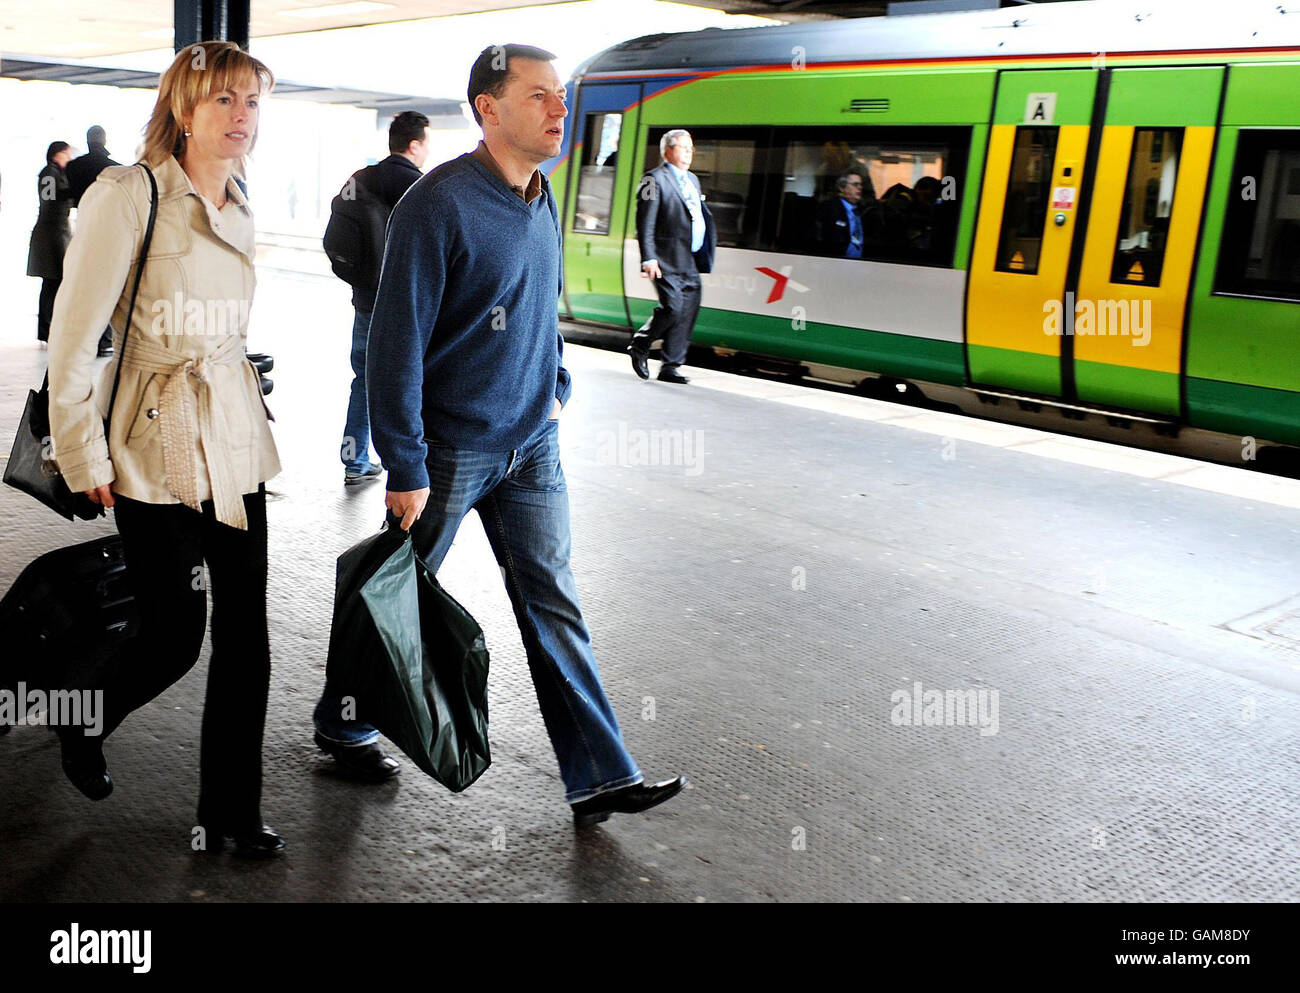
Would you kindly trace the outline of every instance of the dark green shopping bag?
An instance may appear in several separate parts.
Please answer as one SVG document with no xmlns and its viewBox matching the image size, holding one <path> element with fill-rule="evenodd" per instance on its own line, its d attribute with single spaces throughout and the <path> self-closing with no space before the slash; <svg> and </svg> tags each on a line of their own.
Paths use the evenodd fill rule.
<svg viewBox="0 0 1300 993">
<path fill-rule="evenodd" d="M 487 681 L 489 657 L 481 628 L 469 613 L 443 589 L 414 549 L 408 533 L 393 525 L 354 546 L 338 558 L 334 611 L 326 671 L 331 686 L 357 701 L 357 717 L 374 725 L 424 771 L 455 793 L 464 790 L 489 768 Z"/>
</svg>

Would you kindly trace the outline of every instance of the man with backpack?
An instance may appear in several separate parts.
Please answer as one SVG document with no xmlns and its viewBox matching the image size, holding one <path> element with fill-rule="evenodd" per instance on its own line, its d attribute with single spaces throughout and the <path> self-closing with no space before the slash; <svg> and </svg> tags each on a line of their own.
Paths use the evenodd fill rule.
<svg viewBox="0 0 1300 993">
<path fill-rule="evenodd" d="M 345 468 L 344 485 L 353 485 L 381 475 L 383 467 L 370 461 L 370 436 L 365 372 L 368 334 L 382 262 L 385 229 L 390 212 L 405 192 L 419 178 L 428 153 L 428 118 L 419 112 L 407 111 L 396 115 L 389 128 L 389 156 L 377 164 L 365 167 L 352 175 L 332 203 L 331 217 L 324 236 L 324 246 L 335 274 L 353 286 L 352 301 L 355 310 L 350 361 L 354 372 L 340 456 Z"/>
</svg>

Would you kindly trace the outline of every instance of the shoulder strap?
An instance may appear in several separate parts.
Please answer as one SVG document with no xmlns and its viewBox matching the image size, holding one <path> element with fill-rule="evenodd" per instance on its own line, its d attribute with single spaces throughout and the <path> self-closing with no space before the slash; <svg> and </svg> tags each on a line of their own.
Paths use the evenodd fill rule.
<svg viewBox="0 0 1300 993">
<path fill-rule="evenodd" d="M 121 350 L 116 367 L 106 422 L 111 418 L 120 383 L 121 371 L 127 349 L 134 312 L 134 308 L 154 229 L 158 205 L 158 191 L 153 173 L 144 162 L 139 162 L 140 167 L 144 170 L 150 185 L 150 210 L 146 229 L 137 265 L 129 303 L 126 313 L 126 324 L 123 334 Z"/>
</svg>

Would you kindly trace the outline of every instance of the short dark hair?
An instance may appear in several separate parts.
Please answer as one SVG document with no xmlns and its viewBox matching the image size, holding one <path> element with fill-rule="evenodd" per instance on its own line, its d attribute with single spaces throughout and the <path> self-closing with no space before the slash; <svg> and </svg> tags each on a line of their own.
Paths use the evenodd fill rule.
<svg viewBox="0 0 1300 993">
<path fill-rule="evenodd" d="M 411 141 L 425 140 L 425 128 L 430 124 L 427 115 L 414 111 L 404 111 L 395 116 L 389 127 L 389 152 L 398 154 L 406 152 Z"/>
<path fill-rule="evenodd" d="M 71 147 L 69 143 L 64 141 L 55 141 L 49 144 L 46 154 L 46 159 L 47 165 L 52 164 L 55 155 Z"/>
<path fill-rule="evenodd" d="M 845 189 L 850 185 L 852 178 L 856 176 L 861 182 L 863 179 L 863 175 L 854 169 L 849 169 L 842 173 L 837 179 L 836 187 L 837 191 Z M 859 184 L 865 186 L 864 181 Z"/>
<path fill-rule="evenodd" d="M 92 146 L 97 145 L 103 146 L 106 142 L 106 133 L 102 126 L 94 125 L 87 130 L 86 135 L 88 145 Z"/>
<path fill-rule="evenodd" d="M 477 57 L 471 69 L 467 93 L 470 106 L 476 123 L 482 125 L 482 117 L 475 105 L 476 96 L 485 93 L 496 98 L 500 97 L 510 76 L 510 59 L 523 58 L 546 62 L 554 61 L 556 54 L 537 47 L 517 44 L 487 46 Z"/>
</svg>

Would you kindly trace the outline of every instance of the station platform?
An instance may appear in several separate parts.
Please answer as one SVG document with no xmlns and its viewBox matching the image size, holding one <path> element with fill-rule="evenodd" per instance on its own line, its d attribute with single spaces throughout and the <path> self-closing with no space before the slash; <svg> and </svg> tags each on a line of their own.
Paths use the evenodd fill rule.
<svg viewBox="0 0 1300 993">
<path fill-rule="evenodd" d="M 312 744 L 310 714 L 323 680 L 336 556 L 383 522 L 382 482 L 345 489 L 337 455 L 346 405 L 351 314 L 346 286 L 329 278 L 261 270 L 249 347 L 276 356 L 271 408 L 285 471 L 270 484 L 272 686 L 264 753 L 264 818 L 289 841 L 284 858 L 262 864 L 190 851 L 206 663 L 124 724 L 105 747 L 117 789 L 104 803 L 90 804 L 60 774 L 56 738 L 45 728 L 20 726 L 0 741 L 0 901 L 524 901 L 1244 902 L 1300 900 L 1300 573 L 1300 483 L 1189 460 L 701 369 L 688 387 L 636 380 L 625 354 L 568 346 L 575 391 L 560 425 L 573 520 L 573 566 L 602 674 L 631 750 L 650 780 L 685 773 L 691 788 L 656 810 L 575 833 L 501 579 L 476 516 L 467 520 L 439 577 L 483 625 L 490 651 L 492 768 L 465 793 L 453 796 L 405 761 L 398 780 L 378 787 L 342 780 Z M 110 531 L 111 522 L 67 524 L 9 487 L 0 488 L 0 593 L 38 553 Z M 34 339 L 35 280 L 9 301 L 0 344 L 0 453 L 7 454 L 27 390 L 39 382 L 45 360 Z M 980 701 L 973 712 L 931 709 L 932 691 Z"/>
</svg>

